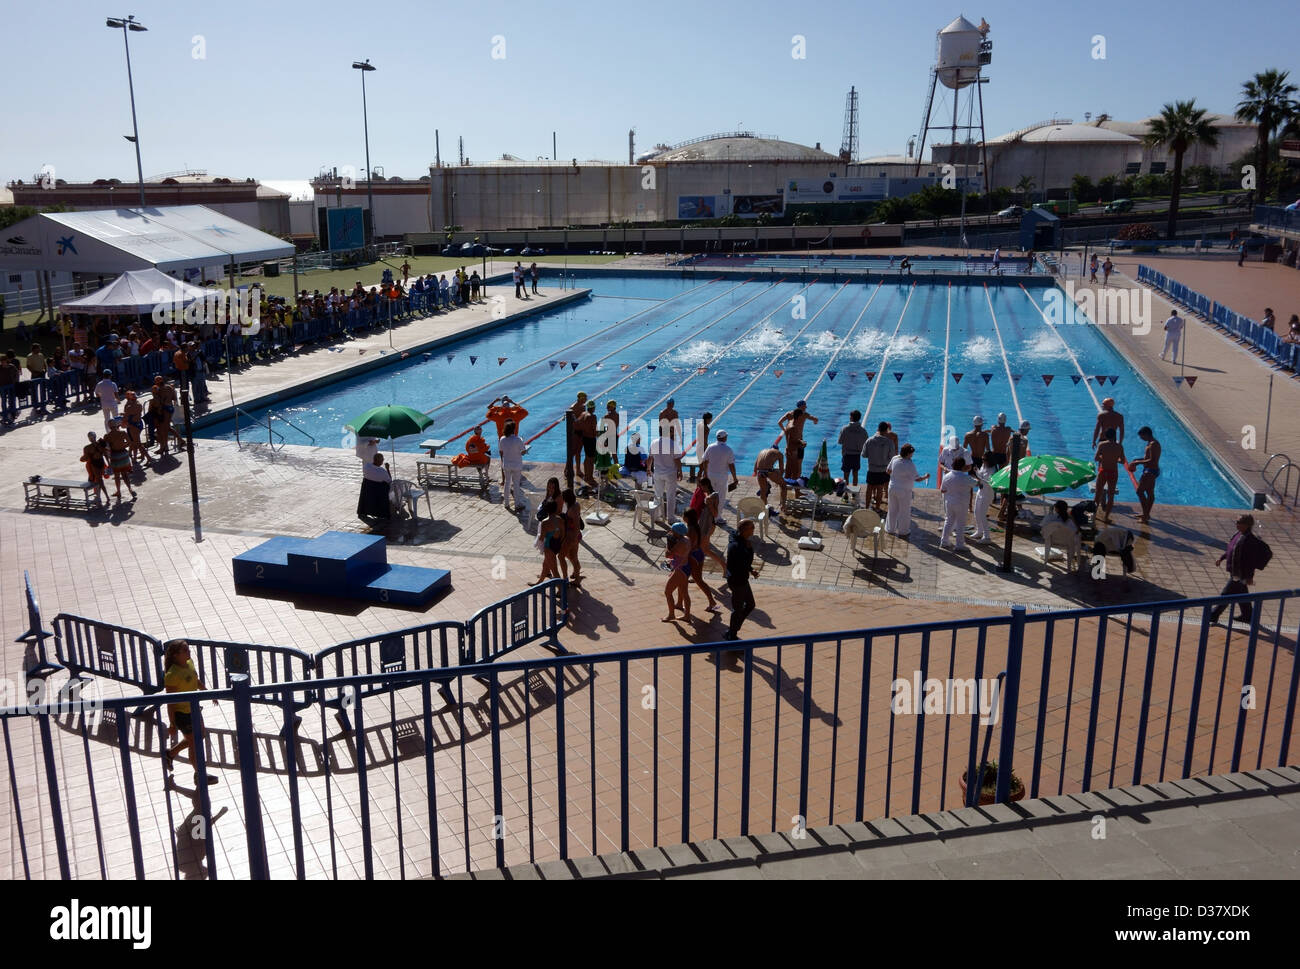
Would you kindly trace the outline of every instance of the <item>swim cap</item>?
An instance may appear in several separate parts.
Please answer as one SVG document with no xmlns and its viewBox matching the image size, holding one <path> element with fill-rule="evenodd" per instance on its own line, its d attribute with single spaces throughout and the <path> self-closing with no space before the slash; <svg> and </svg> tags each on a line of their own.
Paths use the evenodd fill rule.
<svg viewBox="0 0 1300 969">
<path fill-rule="evenodd" d="M 613 400 L 607 401 L 607 410 L 617 410 L 617 402 Z"/>
<path fill-rule="evenodd" d="M 586 400 L 588 395 L 584 392 L 578 392 L 577 399 L 582 400 Z"/>
<path fill-rule="evenodd" d="M 594 412 L 596 408 L 596 403 L 593 401 L 587 403 L 586 408 L 588 412 Z"/>
<path fill-rule="evenodd" d="M 806 400 L 801 400 L 796 403 L 796 408 L 806 408 L 807 404 Z"/>
<path fill-rule="evenodd" d="M 1026 420 L 1021 422 L 1020 429 L 1021 432 L 1025 432 L 1029 431 L 1031 426 L 1029 421 Z"/>
<path fill-rule="evenodd" d="M 1005 425 L 1007 420 L 1007 415 L 1004 413 L 999 413 L 997 416 L 997 421 L 999 425 Z"/>
<path fill-rule="evenodd" d="M 984 419 L 980 416 L 975 416 L 972 423 L 976 426 L 980 426 L 984 423 Z"/>
<path fill-rule="evenodd" d="M 1102 406 L 1108 406 L 1113 407 L 1115 403 L 1114 398 L 1108 397 L 1102 400 Z"/>
</svg>

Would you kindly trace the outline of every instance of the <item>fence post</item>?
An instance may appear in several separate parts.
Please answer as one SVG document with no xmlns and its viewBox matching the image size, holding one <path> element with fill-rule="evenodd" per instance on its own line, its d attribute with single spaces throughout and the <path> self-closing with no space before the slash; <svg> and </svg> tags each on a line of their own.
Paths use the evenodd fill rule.
<svg viewBox="0 0 1300 969">
<path fill-rule="evenodd" d="M 41 742 L 49 801 L 48 810 L 55 837 L 55 841 L 61 879 L 67 881 L 71 879 L 67 840 L 64 828 L 58 777 L 55 762 L 50 721 L 51 713 L 36 713 Z"/>
<path fill-rule="evenodd" d="M 251 712 L 250 679 L 246 673 L 231 674 L 230 683 L 234 694 L 233 699 L 236 727 L 236 741 L 244 806 L 246 837 L 248 847 L 250 880 L 269 880 L 269 874 L 265 851 L 265 842 L 257 777 L 256 751 Z"/>
<path fill-rule="evenodd" d="M 1000 738 L 997 783 L 995 803 L 1004 803 L 1009 799 L 1012 768 L 1011 759 L 1014 752 L 1023 649 L 1026 610 L 1024 606 L 1018 605 L 1012 608 L 1011 623 L 1009 629 L 1006 688 L 1002 708 L 1002 726 Z"/>
</svg>

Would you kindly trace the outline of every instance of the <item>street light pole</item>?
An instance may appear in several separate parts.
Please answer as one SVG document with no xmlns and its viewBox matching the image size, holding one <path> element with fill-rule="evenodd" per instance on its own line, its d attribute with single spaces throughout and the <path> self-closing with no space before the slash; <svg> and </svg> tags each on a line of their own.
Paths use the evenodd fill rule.
<svg viewBox="0 0 1300 969">
<path fill-rule="evenodd" d="M 139 188 L 140 205 L 143 209 L 146 204 L 136 109 L 134 100 L 133 81 L 129 51 L 129 32 L 146 32 L 147 28 L 136 21 L 132 15 L 125 18 L 106 18 L 106 26 L 112 29 L 122 29 L 128 70 L 128 80 L 133 128 L 133 135 L 130 139 L 135 147 Z"/>
<path fill-rule="evenodd" d="M 368 135 L 368 114 L 365 85 L 365 74 L 376 69 L 367 59 L 363 62 L 354 62 L 351 67 L 361 71 L 363 99 L 363 127 L 365 138 L 365 150 L 367 174 L 367 204 L 370 215 L 372 241 L 376 234 L 374 214 L 372 184 L 372 171 L 369 154 Z"/>
</svg>

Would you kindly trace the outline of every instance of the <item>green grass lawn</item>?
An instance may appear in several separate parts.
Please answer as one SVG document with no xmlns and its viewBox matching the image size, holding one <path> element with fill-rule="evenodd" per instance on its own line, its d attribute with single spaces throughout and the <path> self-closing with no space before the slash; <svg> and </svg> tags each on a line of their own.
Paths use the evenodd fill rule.
<svg viewBox="0 0 1300 969">
<path fill-rule="evenodd" d="M 367 287 L 379 284 L 385 267 L 399 272 L 403 260 L 400 256 L 383 261 L 335 271 L 299 272 L 297 286 L 310 292 L 318 289 L 326 293 L 333 287 L 351 290 L 359 279 Z M 603 265 L 623 260 L 622 255 L 572 255 L 540 258 L 495 256 L 495 272 L 507 272 L 515 261 L 522 261 L 525 266 L 536 260 L 542 268 L 562 266 L 566 263 L 571 266 Z M 408 258 L 413 275 L 442 274 L 464 266 L 468 272 L 483 271 L 482 257 L 476 259 L 438 256 L 417 256 Z M 239 278 L 239 286 L 261 285 L 269 295 L 291 297 L 294 291 L 293 277 L 290 273 L 275 277 L 251 276 Z"/>
</svg>

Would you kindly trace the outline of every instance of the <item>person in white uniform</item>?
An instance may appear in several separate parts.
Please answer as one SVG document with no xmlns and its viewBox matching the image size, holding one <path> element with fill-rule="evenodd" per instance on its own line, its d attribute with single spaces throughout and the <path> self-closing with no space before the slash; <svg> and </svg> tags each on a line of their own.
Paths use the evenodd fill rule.
<svg viewBox="0 0 1300 969">
<path fill-rule="evenodd" d="M 513 493 L 513 511 L 518 512 L 524 503 L 522 484 L 523 458 L 525 443 L 518 435 L 516 422 L 507 420 L 503 426 L 504 436 L 499 438 L 498 449 L 504 477 L 502 496 L 503 505 L 510 506 Z"/>
<path fill-rule="evenodd" d="M 655 493 L 666 522 L 673 522 L 676 518 L 677 485 L 682 454 L 680 450 L 681 445 L 672 435 L 662 435 L 653 443 L 649 453 L 649 469 L 652 475 Z"/>
<path fill-rule="evenodd" d="M 1179 345 L 1184 327 L 1184 321 L 1175 310 L 1164 323 L 1165 339 L 1164 346 L 1160 356 L 1161 360 L 1166 360 L 1166 354 L 1170 355 L 1171 362 L 1177 362 Z"/>
<path fill-rule="evenodd" d="M 965 531 L 969 510 L 971 494 L 976 484 L 976 480 L 966 473 L 966 460 L 962 457 L 958 457 L 953 462 L 952 470 L 945 475 L 940 489 L 944 496 L 945 518 L 940 540 L 941 547 L 947 547 L 951 535 L 954 539 L 953 550 L 962 551 L 966 550 Z"/>
<path fill-rule="evenodd" d="M 994 497 L 990 479 L 997 470 L 997 463 L 991 452 L 985 452 L 983 464 L 975 470 L 974 474 L 980 486 L 974 505 L 974 532 L 971 538 L 976 541 L 986 542 L 991 540 L 988 525 L 988 512 Z"/>
<path fill-rule="evenodd" d="M 931 477 L 929 472 L 922 476 L 917 476 L 917 469 L 912 459 L 915 448 L 910 443 L 903 445 L 899 454 L 891 459 L 887 469 L 889 475 L 887 515 L 884 526 L 887 533 L 900 537 L 907 538 L 910 532 L 912 502 L 914 485 Z"/>
</svg>

